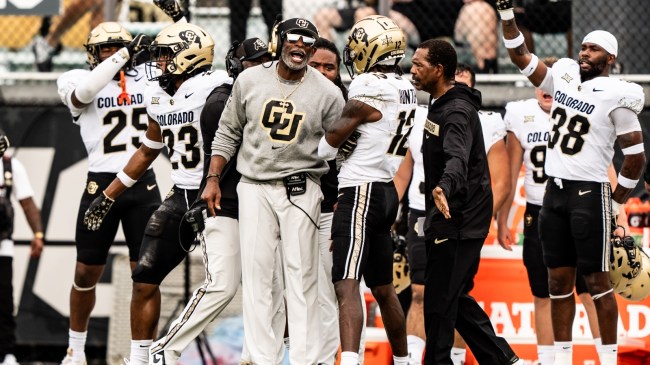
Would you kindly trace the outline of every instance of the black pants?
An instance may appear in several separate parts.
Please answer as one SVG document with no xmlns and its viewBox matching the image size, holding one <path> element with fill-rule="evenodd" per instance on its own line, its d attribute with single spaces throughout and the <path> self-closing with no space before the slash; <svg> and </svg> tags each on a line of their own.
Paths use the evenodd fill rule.
<svg viewBox="0 0 650 365">
<path fill-rule="evenodd" d="M 230 39 L 232 43 L 235 39 L 241 42 L 246 39 L 247 22 L 248 20 L 252 4 L 252 0 L 236 0 L 234 1 L 230 1 Z M 277 14 L 282 14 L 282 0 L 260 0 L 260 6 L 263 18 L 270 36 L 275 20 Z M 259 34 L 254 36 L 260 37 L 263 35 Z"/>
<path fill-rule="evenodd" d="M 0 256 L 0 361 L 5 355 L 13 352 L 16 340 L 15 335 L 16 323 L 13 314 L 13 295 L 12 280 L 13 276 L 12 269 L 12 264 L 13 258 L 6 256 Z"/>
<path fill-rule="evenodd" d="M 483 365 L 507 365 L 515 355 L 505 339 L 497 336 L 487 315 L 474 298 L 469 295 L 467 288 L 478 270 L 478 263 L 484 239 L 459 240 L 450 238 L 446 240 L 430 240 L 426 241 L 427 263 L 425 278 L 424 307 L 426 342 L 425 365 L 451 365 L 450 351 L 453 345 L 455 327 L 465 340 L 479 363 Z"/>
</svg>

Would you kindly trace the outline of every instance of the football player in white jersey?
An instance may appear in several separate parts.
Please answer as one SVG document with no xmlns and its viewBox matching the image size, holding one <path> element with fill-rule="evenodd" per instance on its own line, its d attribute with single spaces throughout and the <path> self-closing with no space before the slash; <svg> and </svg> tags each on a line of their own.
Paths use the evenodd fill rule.
<svg viewBox="0 0 650 365">
<path fill-rule="evenodd" d="M 539 365 L 552 365 L 555 357 L 551 319 L 548 283 L 548 273 L 543 261 L 543 253 L 538 230 L 538 218 L 548 177 L 544 170 L 547 143 L 552 129 L 549 119 L 553 97 L 536 87 L 535 98 L 507 103 L 506 108 L 505 120 L 508 132 L 507 137 L 507 147 L 510 158 L 510 166 L 513 186 L 515 186 L 523 162 L 525 169 L 524 185 L 526 201 L 526 209 L 524 216 L 523 262 L 527 270 L 529 283 L 533 297 L 538 356 Z M 576 279 L 576 291 L 588 315 L 590 327 L 597 348 L 601 346 L 600 335 L 595 307 L 582 276 L 578 275 Z M 498 215 L 499 242 L 505 249 L 516 243 L 513 239 L 508 224 L 508 217 L 516 192 L 513 188 Z M 618 225 L 627 226 L 627 218 L 622 209 L 618 219 Z M 542 60 L 547 67 L 551 67 L 558 60 L 552 56 Z M 612 184 L 617 183 L 614 168 L 610 165 L 609 174 Z"/>
<path fill-rule="evenodd" d="M 540 213 L 539 226 L 545 264 L 548 268 L 552 323 L 556 350 L 555 365 L 571 364 L 572 352 L 572 325 L 575 312 L 575 300 L 573 292 L 577 268 L 582 272 L 596 306 L 602 342 L 600 357 L 602 365 L 617 364 L 617 307 L 608 273 L 609 248 L 612 226 L 620 208 L 638 182 L 645 164 L 643 137 L 637 114 L 643 109 L 644 95 L 639 85 L 608 77 L 610 67 L 616 60 L 618 53 L 618 42 L 611 33 L 601 30 L 592 31 L 583 38 L 578 60 L 560 59 L 550 69 L 527 50 L 523 37 L 515 24 L 512 0 L 497 0 L 497 7 L 501 16 L 505 44 L 512 61 L 532 83 L 553 97 L 551 112 L 552 129 L 549 138 L 544 169 L 549 178 Z M 618 178 L 618 183 L 612 193 L 607 169 L 611 163 L 616 141 L 625 156 Z"/>
<path fill-rule="evenodd" d="M 179 22 L 164 28 L 150 45 L 151 60 L 145 64 L 150 81 L 158 81 L 145 90 L 144 101 L 149 119 L 143 143 L 113 181 L 91 205 L 85 213 L 85 223 L 92 230 L 98 229 L 114 201 L 128 188 L 134 185 L 159 154 L 164 145 L 168 147 L 172 168 L 171 177 L 174 185 L 159 209 L 154 212 L 147 225 L 137 265 L 132 276 L 134 283 L 131 307 L 131 328 L 132 334 L 130 364 L 139 365 L 148 363 L 149 347 L 154 336 L 160 312 L 160 283 L 185 257 L 194 236 L 192 230 L 180 230 L 179 225 L 190 204 L 196 200 L 203 173 L 203 144 L 199 122 L 199 118 L 207 97 L 216 86 L 233 81 L 224 71 L 210 71 L 213 59 L 214 41 L 202 28 L 189 23 Z"/>
<path fill-rule="evenodd" d="M 85 364 L 85 346 L 90 315 L 95 303 L 95 287 L 104 270 L 109 249 L 114 240 L 120 222 L 122 223 L 132 268 L 135 267 L 147 220 L 160 204 L 160 195 L 152 169 L 143 170 L 143 176 L 105 218 L 104 225 L 98 230 L 88 230 L 83 223 L 83 214 L 92 202 L 109 184 L 140 145 L 146 126 L 146 113 L 144 103 L 144 92 L 146 85 L 144 66 L 134 66 L 134 52 L 147 44 L 147 37 L 139 36 L 134 40 L 127 30 L 117 23 L 107 22 L 100 24 L 90 32 L 86 46 L 90 70 L 77 69 L 66 72 L 57 79 L 58 92 L 63 102 L 70 110 L 74 123 L 79 125 L 82 139 L 88 152 L 89 168 L 85 191 L 81 199 L 76 229 L 77 262 L 70 297 L 69 348 L 62 364 Z"/>
<path fill-rule="evenodd" d="M 396 217 L 398 204 L 397 193 L 392 180 L 408 147 L 407 140 L 416 110 L 416 93 L 409 80 L 402 78 L 398 64 L 404 56 L 406 41 L 403 31 L 389 18 L 381 16 L 371 16 L 358 21 L 350 32 L 344 54 L 346 66 L 352 75 L 351 68 L 359 75 L 351 82 L 348 100 L 340 118 L 329 129 L 319 145 L 319 155 L 328 160 L 336 156 L 338 149 L 355 130 L 360 133 L 356 147 L 342 164 L 339 174 L 338 205 L 332 222 L 333 258 L 332 278 L 339 303 L 339 322 L 341 342 L 341 365 L 358 364 L 358 351 L 363 319 L 359 294 L 359 283 L 362 276 L 379 304 L 393 355 L 394 364 L 408 364 L 408 358 L 404 315 L 393 285 L 393 253 L 390 229 Z"/>
</svg>

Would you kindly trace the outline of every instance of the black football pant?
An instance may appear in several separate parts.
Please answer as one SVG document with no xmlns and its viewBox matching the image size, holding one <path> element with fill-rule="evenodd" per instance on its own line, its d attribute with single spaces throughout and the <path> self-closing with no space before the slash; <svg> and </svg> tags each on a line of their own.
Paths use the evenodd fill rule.
<svg viewBox="0 0 650 365">
<path fill-rule="evenodd" d="M 507 365 L 515 355 L 505 339 L 497 336 L 487 315 L 474 299 L 468 294 L 468 290 L 478 269 L 478 263 L 484 239 L 459 240 L 450 238 L 446 240 L 434 239 L 426 241 L 427 263 L 425 278 L 424 309 L 426 337 L 426 350 L 424 362 L 427 365 L 452 365 L 450 354 L 454 339 L 454 327 L 458 330 L 481 365 Z"/>
<path fill-rule="evenodd" d="M 0 361 L 3 361 L 5 355 L 13 352 L 16 340 L 15 335 L 16 323 L 13 314 L 13 298 L 12 279 L 13 275 L 12 270 L 12 264 L 13 258 L 8 256 L 0 256 Z"/>
</svg>

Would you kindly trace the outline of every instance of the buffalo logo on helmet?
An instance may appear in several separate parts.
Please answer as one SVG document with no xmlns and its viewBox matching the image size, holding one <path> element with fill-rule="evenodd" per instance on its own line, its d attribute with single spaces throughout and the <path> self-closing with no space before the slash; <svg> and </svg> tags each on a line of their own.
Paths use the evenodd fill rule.
<svg viewBox="0 0 650 365">
<path fill-rule="evenodd" d="M 184 30 L 186 31 L 182 31 L 178 34 L 181 39 L 189 44 L 196 43 L 199 45 L 199 48 L 202 48 L 201 41 L 200 37 L 193 31 L 191 30 Z"/>
<path fill-rule="evenodd" d="M 635 242 L 633 238 L 629 236 L 623 237 L 615 237 L 611 240 L 610 265 L 609 276 L 614 291 L 622 297 L 631 301 L 640 301 L 646 298 L 650 293 L 650 258 Z"/>
<path fill-rule="evenodd" d="M 296 23 L 297 26 L 301 28 L 307 28 L 309 26 L 309 22 L 306 19 L 298 18 L 295 23 Z"/>
<path fill-rule="evenodd" d="M 358 42 L 356 43 L 364 42 L 367 47 L 368 43 L 368 35 L 363 27 L 358 27 L 360 28 L 355 29 L 352 35 L 354 41 Z"/>
</svg>

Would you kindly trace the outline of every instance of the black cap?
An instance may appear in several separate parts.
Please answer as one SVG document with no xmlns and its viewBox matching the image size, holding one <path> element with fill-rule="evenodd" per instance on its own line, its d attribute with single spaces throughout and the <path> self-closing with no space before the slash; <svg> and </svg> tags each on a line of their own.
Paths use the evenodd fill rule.
<svg viewBox="0 0 650 365">
<path fill-rule="evenodd" d="M 254 37 L 245 40 L 241 43 L 236 52 L 241 61 L 248 60 L 253 60 L 268 54 L 268 47 L 265 42 L 258 38 Z"/>
<path fill-rule="evenodd" d="M 279 29 L 280 37 L 284 37 L 288 33 L 295 33 L 308 35 L 313 37 L 317 39 L 319 38 L 319 33 L 315 25 L 306 19 L 302 18 L 292 18 L 284 21 L 280 24 Z"/>
</svg>

